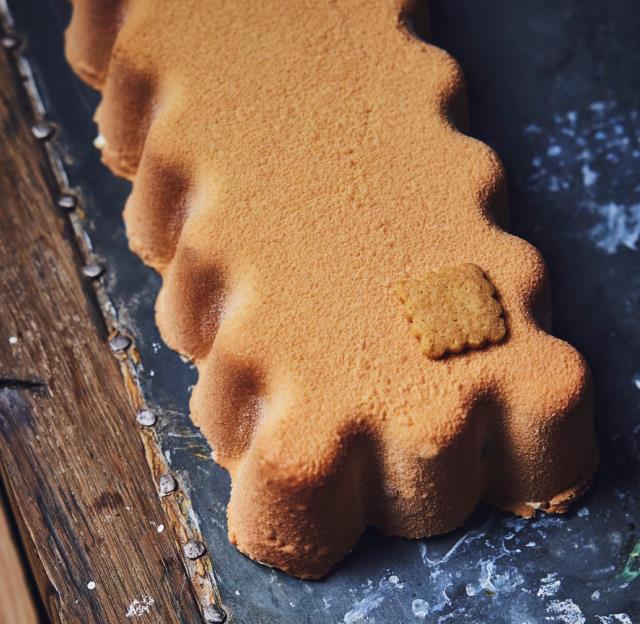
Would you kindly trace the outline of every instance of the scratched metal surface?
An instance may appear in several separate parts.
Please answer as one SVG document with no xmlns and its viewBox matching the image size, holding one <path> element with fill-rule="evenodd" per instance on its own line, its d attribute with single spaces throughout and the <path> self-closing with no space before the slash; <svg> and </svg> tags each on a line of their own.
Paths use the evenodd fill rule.
<svg viewBox="0 0 640 624">
<path fill-rule="evenodd" d="M 299 581 L 251 562 L 236 552 L 226 540 L 225 508 L 230 484 L 226 473 L 209 460 L 208 446 L 186 417 L 189 387 L 195 382 L 195 372 L 162 344 L 152 319 L 153 304 L 160 280 L 128 251 L 120 214 L 129 186 L 102 167 L 91 142 L 96 132 L 90 117 L 99 98 L 75 78 L 64 63 L 61 36 L 71 10 L 64 0 L 9 0 L 18 28 L 29 38 L 29 56 L 51 117 L 61 125 L 60 139 L 70 177 L 86 196 L 87 228 L 96 250 L 107 264 L 106 285 L 123 322 L 134 336 L 143 359 L 140 373 L 148 400 L 161 411 L 159 430 L 162 447 L 171 466 L 190 493 L 213 559 L 223 599 L 240 623 L 326 623 L 479 622 L 531 624 L 539 622 L 624 624 L 640 622 L 639 452 L 640 448 L 640 323 L 637 317 L 640 289 L 640 260 L 636 248 L 640 233 L 640 104 L 637 87 L 640 71 L 640 6 L 633 0 L 550 0 L 466 2 L 462 0 L 432 0 L 434 40 L 460 60 L 468 78 L 473 134 L 494 147 L 505 162 L 509 175 L 513 231 L 538 246 L 550 264 L 556 333 L 578 347 L 590 362 L 594 375 L 597 424 L 603 461 L 592 489 L 567 516 L 524 521 L 482 506 L 462 529 L 446 536 L 418 542 L 384 538 L 370 530 L 355 550 L 328 579 L 312 583 Z"/>
</svg>

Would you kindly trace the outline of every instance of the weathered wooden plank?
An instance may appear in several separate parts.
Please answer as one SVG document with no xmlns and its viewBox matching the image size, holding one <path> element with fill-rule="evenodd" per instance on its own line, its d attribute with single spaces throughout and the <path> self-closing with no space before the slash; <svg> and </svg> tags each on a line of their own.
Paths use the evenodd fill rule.
<svg viewBox="0 0 640 624">
<path fill-rule="evenodd" d="M 21 559 L 10 525 L 6 510 L 0 500 L 0 597 L 0 621 L 15 624 L 36 624 L 38 620 L 34 603 L 27 583 L 25 566 L 26 562 Z"/>
<path fill-rule="evenodd" d="M 202 622 L 198 605 L 171 531 L 158 532 L 157 526 L 166 522 L 144 456 L 143 446 L 135 429 L 135 416 L 116 360 L 109 351 L 100 315 L 89 301 L 87 279 L 80 274 L 80 260 L 69 225 L 55 210 L 55 185 L 44 151 L 31 133 L 29 107 L 9 57 L 0 52 L 0 463 L 14 506 L 39 587 L 52 619 L 61 622 L 123 622 L 134 614 L 139 622 Z"/>
</svg>

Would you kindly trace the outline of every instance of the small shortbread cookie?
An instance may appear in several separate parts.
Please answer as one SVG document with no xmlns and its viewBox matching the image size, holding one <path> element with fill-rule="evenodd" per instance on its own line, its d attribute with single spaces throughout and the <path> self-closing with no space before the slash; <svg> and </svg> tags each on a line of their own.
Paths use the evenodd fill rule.
<svg viewBox="0 0 640 624">
<path fill-rule="evenodd" d="M 495 288 L 478 266 L 468 263 L 431 272 L 422 280 L 410 279 L 401 281 L 396 286 L 396 290 L 404 306 L 405 314 L 410 322 L 412 331 L 420 341 L 423 353 L 432 359 L 438 359 L 447 353 L 459 353 L 467 349 L 478 349 L 488 344 L 496 344 L 504 339 L 506 332 L 501 306 L 495 297 Z"/>
</svg>

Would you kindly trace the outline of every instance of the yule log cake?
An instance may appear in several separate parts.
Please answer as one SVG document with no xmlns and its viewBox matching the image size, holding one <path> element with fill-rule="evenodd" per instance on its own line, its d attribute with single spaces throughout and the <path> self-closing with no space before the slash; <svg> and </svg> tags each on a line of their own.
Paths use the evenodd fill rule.
<svg viewBox="0 0 640 624">
<path fill-rule="evenodd" d="M 571 346 L 549 335 L 546 273 L 542 258 L 532 246 L 500 229 L 506 215 L 504 173 L 497 157 L 485 145 L 464 135 L 466 102 L 461 70 L 446 52 L 418 40 L 405 25 L 405 6 L 394 0 L 224 2 L 220 0 L 76 0 L 66 42 L 68 58 L 79 75 L 104 95 L 96 114 L 105 164 L 134 183 L 124 212 L 131 248 L 163 276 L 163 286 L 157 302 L 157 320 L 166 343 L 198 364 L 199 379 L 191 400 L 192 418 L 209 440 L 215 460 L 233 476 L 228 521 L 230 539 L 247 556 L 301 577 L 321 577 L 352 548 L 366 525 L 373 525 L 386 534 L 417 538 L 442 533 L 462 524 L 481 498 L 526 517 L 539 509 L 558 513 L 586 487 L 596 462 L 589 370 Z"/>
</svg>

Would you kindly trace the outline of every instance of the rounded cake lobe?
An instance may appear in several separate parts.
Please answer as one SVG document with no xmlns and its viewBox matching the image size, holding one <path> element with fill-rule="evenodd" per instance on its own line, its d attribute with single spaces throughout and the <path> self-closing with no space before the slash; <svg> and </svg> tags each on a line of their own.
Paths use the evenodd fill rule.
<svg viewBox="0 0 640 624">
<path fill-rule="evenodd" d="M 460 526 L 481 497 L 524 516 L 539 508 L 558 512 L 585 487 L 597 461 L 589 371 L 577 351 L 539 329 L 548 327 L 548 290 L 544 263 L 535 248 L 498 228 L 506 223 L 504 172 L 496 155 L 486 146 L 459 133 L 466 119 L 462 73 L 448 54 L 414 39 L 398 21 L 407 6 L 394 0 L 381 6 L 354 0 L 346 14 L 323 2 L 252 4 L 252 22 L 239 20 L 231 3 L 75 0 L 73 20 L 67 34 L 67 55 L 79 75 L 104 93 L 97 115 L 105 164 L 135 183 L 124 214 L 132 250 L 164 276 L 157 304 L 157 322 L 168 345 L 197 362 L 200 377 L 191 400 L 192 417 L 212 446 L 215 459 L 233 475 L 228 525 L 231 540 L 248 556 L 301 577 L 321 577 L 352 548 L 365 526 L 372 524 L 387 534 L 421 538 Z M 503 343 L 432 362 L 423 355 L 402 312 L 393 284 L 467 262 L 481 268 L 496 289 L 508 332 Z"/>
<path fill-rule="evenodd" d="M 124 19 L 125 8 L 128 0 L 111 0 L 107 2 L 100 0 L 74 0 L 72 19 L 65 37 L 65 49 L 66 57 L 76 73 L 88 84 L 97 89 L 101 89 L 104 85 L 112 54 L 114 43 Z"/>
</svg>

